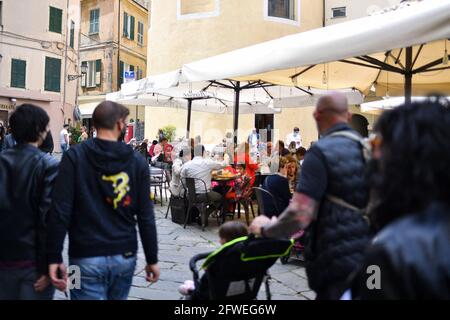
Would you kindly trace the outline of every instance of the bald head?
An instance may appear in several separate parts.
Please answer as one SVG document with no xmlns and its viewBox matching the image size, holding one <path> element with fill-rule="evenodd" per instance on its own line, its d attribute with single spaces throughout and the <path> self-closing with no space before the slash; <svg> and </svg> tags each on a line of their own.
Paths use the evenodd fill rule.
<svg viewBox="0 0 450 320">
<path fill-rule="evenodd" d="M 324 112 L 329 111 L 336 114 L 344 114 L 348 112 L 348 103 L 347 98 L 344 94 L 337 92 L 333 92 L 320 98 L 317 104 L 317 111 L 320 112 Z"/>
<path fill-rule="evenodd" d="M 316 109 L 314 113 L 314 117 L 317 123 L 318 129 L 320 134 L 322 134 L 335 125 L 339 123 L 346 123 L 350 120 L 351 114 L 349 113 L 347 97 L 343 94 L 338 92 L 333 92 L 320 98 L 317 104 Z"/>
</svg>

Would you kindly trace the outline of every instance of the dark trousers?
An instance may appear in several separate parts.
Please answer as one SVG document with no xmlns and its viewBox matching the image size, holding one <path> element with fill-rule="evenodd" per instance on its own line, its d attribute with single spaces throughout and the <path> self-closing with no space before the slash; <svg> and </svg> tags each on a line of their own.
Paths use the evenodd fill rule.
<svg viewBox="0 0 450 320">
<path fill-rule="evenodd" d="M 0 271 L 0 300 L 49 300 L 53 299 L 54 292 L 54 288 L 51 284 L 42 292 L 36 292 L 34 288 L 34 284 L 38 278 L 38 274 L 35 267 L 31 268 L 1 270 Z"/>
<path fill-rule="evenodd" d="M 207 195 L 206 197 L 206 194 L 197 194 L 197 197 L 200 201 L 205 202 L 207 201 L 207 196 L 209 200 L 209 204 L 211 204 L 215 209 L 219 209 L 222 203 L 222 195 L 214 191 L 210 191 Z"/>
<path fill-rule="evenodd" d="M 338 282 L 338 283 L 330 285 L 326 287 L 316 291 L 316 300 L 339 300 L 342 296 L 346 289 L 346 282 Z"/>
</svg>

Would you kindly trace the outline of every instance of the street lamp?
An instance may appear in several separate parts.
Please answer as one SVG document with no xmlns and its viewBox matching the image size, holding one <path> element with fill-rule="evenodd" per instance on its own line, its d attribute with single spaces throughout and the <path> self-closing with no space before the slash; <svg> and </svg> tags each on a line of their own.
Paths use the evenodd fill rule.
<svg viewBox="0 0 450 320">
<path fill-rule="evenodd" d="M 68 75 L 68 81 L 72 81 L 82 77 L 87 74 L 88 68 L 87 62 L 83 62 L 81 65 L 81 74 L 79 75 Z"/>
</svg>

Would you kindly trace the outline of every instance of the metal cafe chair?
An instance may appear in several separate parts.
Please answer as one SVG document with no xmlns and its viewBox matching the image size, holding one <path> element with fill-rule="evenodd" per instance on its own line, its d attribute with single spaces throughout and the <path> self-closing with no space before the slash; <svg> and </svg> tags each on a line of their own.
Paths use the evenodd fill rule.
<svg viewBox="0 0 450 320">
<path fill-rule="evenodd" d="M 150 190 L 153 186 L 155 192 L 154 203 L 156 204 L 157 195 L 159 189 L 161 204 L 162 207 L 163 205 L 163 197 L 164 177 L 164 170 L 154 167 L 150 166 L 149 170 L 150 174 Z M 167 193 L 166 195 L 166 201 L 167 199 Z"/>
<path fill-rule="evenodd" d="M 252 188 L 256 196 L 258 205 L 259 213 L 263 215 L 264 215 L 269 212 L 265 212 L 264 201 L 264 197 L 267 197 L 272 203 L 274 207 L 276 212 L 271 212 L 271 214 L 274 214 L 278 216 L 280 213 L 274 195 L 268 191 L 260 187 L 254 187 Z"/>
<path fill-rule="evenodd" d="M 202 179 L 196 178 L 182 178 L 181 180 L 183 187 L 187 190 L 188 206 L 186 217 L 184 225 L 185 229 L 187 224 L 191 219 L 191 214 L 193 209 L 195 208 L 199 211 L 200 215 L 200 219 L 202 230 L 203 232 L 207 224 L 208 216 L 207 212 L 207 208 L 210 203 L 210 200 L 208 196 L 206 184 Z M 195 185 L 196 181 L 200 181 L 204 188 L 206 199 L 199 199 L 197 191 Z"/>
</svg>

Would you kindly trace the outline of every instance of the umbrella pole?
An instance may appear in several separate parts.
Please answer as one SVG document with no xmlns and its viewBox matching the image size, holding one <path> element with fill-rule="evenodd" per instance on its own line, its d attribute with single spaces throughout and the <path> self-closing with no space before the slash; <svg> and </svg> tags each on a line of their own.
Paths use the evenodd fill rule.
<svg viewBox="0 0 450 320">
<path fill-rule="evenodd" d="M 405 83 L 404 92 L 405 100 L 405 104 L 409 104 L 411 103 L 412 95 L 412 75 L 413 77 L 412 70 L 412 55 L 413 51 L 412 47 L 407 47 L 406 50 L 405 72 Z"/>
<path fill-rule="evenodd" d="M 238 135 L 238 127 L 239 115 L 240 95 L 241 88 L 240 85 L 240 81 L 237 81 L 235 86 L 234 89 L 235 93 L 234 110 L 233 126 L 234 134 L 234 158 L 237 159 L 237 155 Z"/>
<path fill-rule="evenodd" d="M 190 130 L 191 122 L 192 104 L 192 99 L 187 99 L 188 103 L 187 118 L 187 124 L 186 135 L 186 139 L 189 139 L 190 137 Z"/>
</svg>

